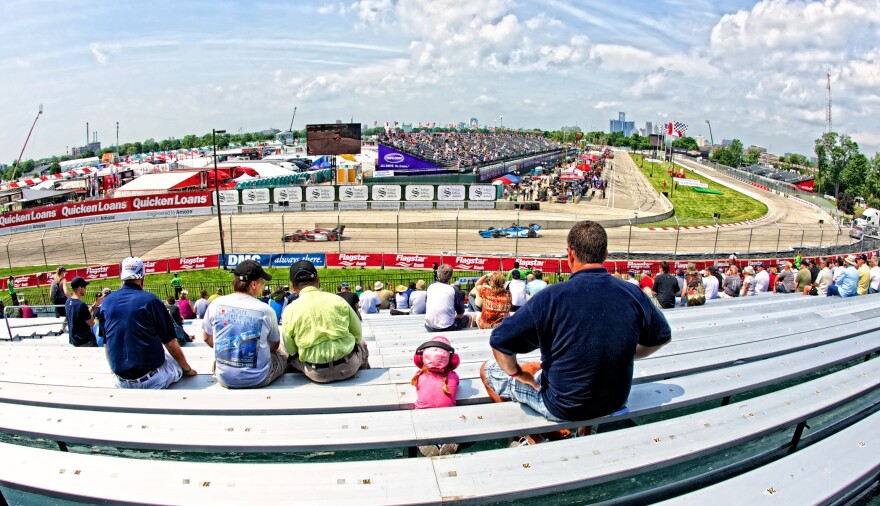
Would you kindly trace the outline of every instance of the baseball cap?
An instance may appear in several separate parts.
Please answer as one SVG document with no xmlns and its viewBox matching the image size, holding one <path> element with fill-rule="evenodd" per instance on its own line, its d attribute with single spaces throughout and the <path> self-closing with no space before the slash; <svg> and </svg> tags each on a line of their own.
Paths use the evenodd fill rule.
<svg viewBox="0 0 880 506">
<path fill-rule="evenodd" d="M 58 269 L 60 271 L 66 271 L 66 268 L 63 266 L 59 266 Z"/>
<path fill-rule="evenodd" d="M 521 273 L 517 270 L 513 270 L 511 273 L 512 280 L 513 279 L 521 279 Z"/>
<path fill-rule="evenodd" d="M 261 278 L 267 281 L 271 280 L 272 276 L 265 272 L 260 264 L 252 260 L 243 260 L 233 271 L 235 278 L 241 281 L 250 282 L 255 281 Z"/>
<path fill-rule="evenodd" d="M 762 262 L 756 265 L 756 267 L 760 267 L 761 268 L 766 269 L 766 265 Z"/>
<path fill-rule="evenodd" d="M 298 282 L 306 282 L 311 281 L 317 278 L 317 271 L 313 263 L 307 260 L 301 260 L 291 265 L 289 273 L 290 273 L 290 279 L 294 284 Z"/>
<path fill-rule="evenodd" d="M 123 281 L 139 279 L 143 279 L 145 275 L 144 265 L 141 259 L 137 257 L 126 257 L 121 264 L 121 268 L 120 279 Z"/>
<path fill-rule="evenodd" d="M 362 291 L 362 287 L 361 285 L 357 285 L 355 288 L 355 291 L 359 291 L 358 292 Z"/>
<path fill-rule="evenodd" d="M 867 262 L 868 261 L 868 257 L 867 254 L 864 253 L 859 256 L 860 259 Z"/>
<path fill-rule="evenodd" d="M 85 287 L 89 285 L 89 282 L 84 279 L 84 278 L 80 276 L 76 276 L 71 282 L 71 287 L 75 289 L 76 288 Z"/>
<path fill-rule="evenodd" d="M 112 294 L 112 289 L 108 287 L 104 287 L 101 293 L 105 296 L 110 294 L 111 292 Z"/>
</svg>

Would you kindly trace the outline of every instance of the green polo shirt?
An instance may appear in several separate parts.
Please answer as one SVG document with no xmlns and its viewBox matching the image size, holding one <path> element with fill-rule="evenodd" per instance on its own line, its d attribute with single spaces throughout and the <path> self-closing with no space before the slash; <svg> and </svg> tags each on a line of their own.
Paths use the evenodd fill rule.
<svg viewBox="0 0 880 506">
<path fill-rule="evenodd" d="M 301 361 L 314 364 L 324 364 L 340 359 L 352 352 L 362 335 L 361 322 L 352 308 L 344 299 L 335 294 L 320 291 L 315 286 L 309 286 L 299 292 L 299 298 L 287 306 L 283 313 L 281 333 L 286 350 L 292 356 L 298 353 Z"/>
</svg>

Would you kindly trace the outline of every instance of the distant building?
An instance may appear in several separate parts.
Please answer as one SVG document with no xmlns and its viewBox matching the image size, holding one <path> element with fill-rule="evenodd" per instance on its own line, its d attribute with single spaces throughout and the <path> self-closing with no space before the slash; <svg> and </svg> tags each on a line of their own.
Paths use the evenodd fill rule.
<svg viewBox="0 0 880 506">
<path fill-rule="evenodd" d="M 754 145 L 750 145 L 745 151 L 756 150 L 760 153 L 767 153 L 767 149 L 763 147 Z"/>
<path fill-rule="evenodd" d="M 404 133 L 411 133 L 412 131 L 412 123 L 402 123 L 402 129 Z"/>
<path fill-rule="evenodd" d="M 732 142 L 732 140 L 730 139 L 723 139 L 721 143 L 721 146 L 724 147 L 729 147 Z"/>
<path fill-rule="evenodd" d="M 622 132 L 625 137 L 630 137 L 635 129 L 635 125 L 634 121 L 626 121 L 626 117 L 625 112 L 619 112 L 619 117 L 616 121 L 615 119 L 610 120 L 610 133 L 618 132 Z"/>
<path fill-rule="evenodd" d="M 645 124 L 644 132 L 644 136 L 650 135 L 654 133 L 654 127 L 653 122 L 649 121 Z"/>
<path fill-rule="evenodd" d="M 471 128 L 479 128 L 479 124 L 478 119 L 479 118 L 473 117 L 469 119 L 469 124 Z"/>
<path fill-rule="evenodd" d="M 459 122 L 456 127 L 460 130 L 466 129 L 467 125 L 463 122 Z M 470 128 L 479 128 L 479 127 L 478 123 L 470 123 Z M 476 118 L 470 118 L 475 121 L 476 121 Z"/>
<path fill-rule="evenodd" d="M 283 132 L 279 132 L 275 134 L 275 139 L 285 145 L 293 145 L 296 137 L 296 133 L 289 131 L 285 131 Z"/>
<path fill-rule="evenodd" d="M 261 134 L 266 136 L 270 135 L 274 135 L 280 132 L 280 129 L 271 128 L 270 129 L 266 129 L 261 131 Z"/>
<path fill-rule="evenodd" d="M 695 140 L 698 146 L 698 147 L 702 148 L 707 147 L 707 143 L 705 138 L 701 135 L 697 135 L 696 137 L 695 135 Z"/>
<path fill-rule="evenodd" d="M 78 147 L 73 147 L 71 154 L 73 158 L 78 158 L 84 154 L 90 152 L 96 154 L 100 152 L 101 148 L 101 142 L 93 142 L 84 146 Z"/>
</svg>

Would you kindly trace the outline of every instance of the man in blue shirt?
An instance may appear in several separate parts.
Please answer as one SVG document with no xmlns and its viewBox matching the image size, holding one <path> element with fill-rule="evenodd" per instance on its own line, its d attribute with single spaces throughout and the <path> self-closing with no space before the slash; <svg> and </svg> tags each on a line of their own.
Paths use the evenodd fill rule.
<svg viewBox="0 0 880 506">
<path fill-rule="evenodd" d="M 543 289 L 492 332 L 490 342 L 495 358 L 486 362 L 481 369 L 481 376 L 493 400 L 511 400 L 526 404 L 549 420 L 558 421 L 584 420 L 609 414 L 623 407 L 629 395 L 633 371 L 633 359 L 647 357 L 671 340 L 671 330 L 664 316 L 636 285 L 612 277 L 602 266 L 607 254 L 607 235 L 602 226 L 589 220 L 574 224 L 568 235 L 568 261 L 573 273 L 569 280 Z M 516 354 L 532 352 L 541 349 L 541 364 L 519 366 Z"/>
<path fill-rule="evenodd" d="M 848 255 L 844 260 L 845 264 L 845 268 L 841 269 L 836 277 L 833 279 L 834 285 L 828 287 L 827 296 L 832 296 L 849 297 L 856 296 L 857 292 L 859 276 L 856 266 L 856 260 L 854 255 Z"/>
<path fill-rule="evenodd" d="M 145 272 L 143 263 L 138 257 L 128 257 L 122 261 L 120 278 L 124 283 L 120 289 L 108 295 L 102 304 L 99 316 L 100 332 L 104 338 L 108 361 L 120 388 L 143 389 L 163 389 L 178 381 L 183 375 L 194 376 L 198 373 L 189 366 L 177 341 L 172 320 L 162 301 L 155 295 L 143 290 Z"/>
</svg>

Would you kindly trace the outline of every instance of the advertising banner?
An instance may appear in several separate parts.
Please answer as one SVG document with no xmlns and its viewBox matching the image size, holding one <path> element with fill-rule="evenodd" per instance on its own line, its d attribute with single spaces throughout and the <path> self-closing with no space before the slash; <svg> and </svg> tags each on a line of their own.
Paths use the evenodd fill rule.
<svg viewBox="0 0 880 506">
<path fill-rule="evenodd" d="M 303 187 L 290 186 L 288 187 L 277 187 L 273 189 L 274 200 L 276 203 L 285 202 L 302 202 L 303 198 L 302 194 Z"/>
<path fill-rule="evenodd" d="M 369 267 L 373 268 L 382 266 L 382 253 L 326 253 L 326 267 Z"/>
<path fill-rule="evenodd" d="M 563 260 L 555 258 L 531 258 L 517 257 L 515 258 L 505 258 L 502 262 L 502 270 L 506 272 L 512 269 L 514 262 L 519 262 L 521 268 L 532 270 L 539 270 L 545 273 L 558 273 L 562 263 L 567 264 L 567 260 Z"/>
<path fill-rule="evenodd" d="M 431 185 L 407 185 L 405 188 L 405 196 L 407 201 L 430 201 L 434 199 L 434 187 Z"/>
<path fill-rule="evenodd" d="M 310 261 L 314 266 L 319 268 L 326 267 L 326 255 L 322 253 L 303 253 L 301 254 L 275 254 L 271 255 L 270 266 L 275 267 L 288 267 L 301 260 Z"/>
<path fill-rule="evenodd" d="M 451 265 L 456 270 L 479 271 L 492 271 L 501 269 L 501 258 L 493 257 L 459 256 L 444 256 L 443 261 Z"/>
<path fill-rule="evenodd" d="M 152 261 L 144 260 L 145 273 L 147 274 L 164 273 L 168 271 L 168 261 L 164 259 L 162 260 Z"/>
<path fill-rule="evenodd" d="M 466 194 L 466 190 L 464 185 L 439 185 L 437 199 L 443 201 L 464 201 Z M 494 193 L 493 198 L 494 200 Z"/>
<path fill-rule="evenodd" d="M 369 196 L 368 186 L 353 186 L 346 186 L 340 187 L 339 194 L 339 200 L 344 202 L 353 201 L 367 201 Z"/>
<path fill-rule="evenodd" d="M 438 166 L 424 160 L 419 159 L 385 145 L 379 144 L 378 149 L 379 157 L 376 169 L 382 171 L 413 171 L 438 169 Z"/>
<path fill-rule="evenodd" d="M 196 270 L 210 268 L 215 268 L 219 266 L 219 255 L 207 255 L 205 256 L 198 256 L 168 259 L 168 267 L 172 272 L 177 271 Z"/>
<path fill-rule="evenodd" d="M 80 276 L 89 281 L 108 278 L 119 277 L 120 273 L 120 264 L 113 264 L 111 265 L 97 266 L 74 269 L 69 272 L 67 278 L 72 279 L 75 277 Z"/>
<path fill-rule="evenodd" d="M 14 227 L 18 231 L 26 231 L 23 226 L 62 220 L 79 220 L 94 217 L 106 217 L 107 219 L 96 218 L 89 221 L 116 221 L 120 219 L 128 219 L 130 213 L 163 210 L 188 209 L 205 207 L 211 208 L 211 191 L 199 192 L 178 193 L 146 196 L 115 198 L 42 207 L 7 213 L 0 215 L 0 229 L 10 229 Z"/>
<path fill-rule="evenodd" d="M 373 185 L 371 189 L 371 198 L 375 201 L 397 201 L 402 200 L 401 185 Z"/>
<path fill-rule="evenodd" d="M 442 263 L 440 255 L 397 254 L 384 254 L 383 257 L 384 264 L 386 268 L 401 268 L 424 269 L 431 269 L 434 263 Z"/>
<path fill-rule="evenodd" d="M 248 189 L 242 190 L 241 194 L 242 204 L 268 204 L 270 201 L 270 194 L 268 188 L 261 188 L 257 189 Z"/>
</svg>

